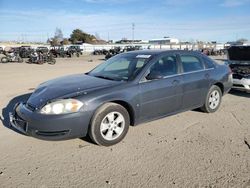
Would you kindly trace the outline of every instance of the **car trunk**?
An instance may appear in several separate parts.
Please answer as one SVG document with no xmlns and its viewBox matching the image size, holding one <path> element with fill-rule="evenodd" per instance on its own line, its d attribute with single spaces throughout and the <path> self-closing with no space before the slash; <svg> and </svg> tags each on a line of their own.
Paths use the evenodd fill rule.
<svg viewBox="0 0 250 188">
<path fill-rule="evenodd" d="M 228 49 L 228 55 L 229 65 L 232 70 L 233 74 L 233 77 L 236 79 L 241 79 L 246 77 L 246 78 L 250 76 L 250 46 L 233 46 Z"/>
</svg>

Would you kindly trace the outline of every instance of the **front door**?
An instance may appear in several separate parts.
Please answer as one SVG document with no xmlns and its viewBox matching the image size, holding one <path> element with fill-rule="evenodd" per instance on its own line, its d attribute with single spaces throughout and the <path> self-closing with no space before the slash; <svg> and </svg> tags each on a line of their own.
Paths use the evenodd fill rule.
<svg viewBox="0 0 250 188">
<path fill-rule="evenodd" d="M 143 81 L 139 84 L 140 96 L 140 121 L 145 121 L 151 119 L 157 118 L 174 112 L 179 110 L 181 106 L 182 94 L 182 78 L 179 74 L 179 67 L 175 55 L 166 55 L 161 57 L 154 63 L 152 65 L 149 69 Z"/>
</svg>

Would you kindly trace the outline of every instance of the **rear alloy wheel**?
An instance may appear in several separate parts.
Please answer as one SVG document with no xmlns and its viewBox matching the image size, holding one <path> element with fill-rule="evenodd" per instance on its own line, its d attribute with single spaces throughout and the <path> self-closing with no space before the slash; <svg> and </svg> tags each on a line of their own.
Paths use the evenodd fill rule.
<svg viewBox="0 0 250 188">
<path fill-rule="evenodd" d="M 222 94 L 221 90 L 218 86 L 214 85 L 210 88 L 210 89 L 207 95 L 206 100 L 204 105 L 201 109 L 205 112 L 209 113 L 213 113 L 213 112 L 217 111 L 221 103 L 222 99 Z"/>
<path fill-rule="evenodd" d="M 120 105 L 119 105 L 115 103 L 106 103 L 97 110 L 92 120 L 90 129 L 89 130 L 89 135 L 94 142 L 99 145 L 108 146 L 114 145 L 115 144 L 121 141 L 126 135 L 128 131 L 129 127 L 129 115 L 126 109 Z"/>
</svg>

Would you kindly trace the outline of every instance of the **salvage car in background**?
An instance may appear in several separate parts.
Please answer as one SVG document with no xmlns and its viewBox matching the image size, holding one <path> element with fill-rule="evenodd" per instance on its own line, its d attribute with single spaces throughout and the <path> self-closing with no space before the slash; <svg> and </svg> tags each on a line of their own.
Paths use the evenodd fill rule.
<svg viewBox="0 0 250 188">
<path fill-rule="evenodd" d="M 81 46 L 73 45 L 71 47 L 70 45 L 67 49 L 67 53 L 69 57 L 73 57 L 71 56 L 76 55 L 78 57 L 83 54 L 82 53 L 83 50 L 79 47 Z"/>
<path fill-rule="evenodd" d="M 201 53 L 189 51 L 160 51 L 147 50 L 145 51 L 137 51 L 120 54 L 111 58 L 88 73 L 68 76 L 48 81 L 41 84 L 34 92 L 26 102 L 16 104 L 13 113 L 10 113 L 10 121 L 12 126 L 27 135 L 42 139 L 51 140 L 60 140 L 80 137 L 84 137 L 88 134 L 93 141 L 100 145 L 109 146 L 118 143 L 124 138 L 128 131 L 130 125 L 135 125 L 188 110 L 200 108 L 205 112 L 210 113 L 215 112 L 219 107 L 222 100 L 222 96 L 228 92 L 232 85 L 232 77 L 230 69 L 227 65 L 220 65 Z"/>
<path fill-rule="evenodd" d="M 37 47 L 36 50 L 37 53 L 43 53 L 44 54 L 49 52 L 49 51 L 48 47 L 47 47 L 39 46 L 41 47 Z"/>
<path fill-rule="evenodd" d="M 1 63 L 5 63 L 14 62 L 22 63 L 23 61 L 23 60 L 19 55 L 18 53 L 5 53 L 5 57 L 2 57 L 1 59 Z"/>
<path fill-rule="evenodd" d="M 229 65 L 232 70 L 233 74 L 233 88 L 238 90 L 245 91 L 250 93 L 250 46 L 233 46 L 228 49 L 228 61 Z"/>
<path fill-rule="evenodd" d="M 3 54 L 4 52 L 4 51 L 3 47 L 0 47 L 0 54 Z"/>
<path fill-rule="evenodd" d="M 63 57 L 63 58 L 66 57 L 66 53 L 64 49 L 64 47 L 60 46 L 52 46 L 49 52 L 49 53 L 53 55 L 54 58 Z"/>
<path fill-rule="evenodd" d="M 31 53 L 34 52 L 34 49 L 31 48 L 31 46 L 21 46 L 19 49 L 19 54 L 21 58 L 30 58 Z"/>
</svg>

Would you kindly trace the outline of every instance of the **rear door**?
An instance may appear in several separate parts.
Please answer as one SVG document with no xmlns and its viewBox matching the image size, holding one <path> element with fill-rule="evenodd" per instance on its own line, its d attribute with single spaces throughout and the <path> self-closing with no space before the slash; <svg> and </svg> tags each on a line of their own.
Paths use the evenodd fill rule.
<svg viewBox="0 0 250 188">
<path fill-rule="evenodd" d="M 181 75 L 179 75 L 179 65 L 177 61 L 176 55 L 164 55 L 160 57 L 152 64 L 147 73 L 144 80 L 139 84 L 140 96 L 140 121 L 143 121 L 163 116 L 174 112 L 179 110 L 181 106 L 181 102 L 182 96 Z M 148 76 L 151 74 L 153 76 Z"/>
<path fill-rule="evenodd" d="M 198 55 L 187 53 L 182 53 L 184 54 L 180 54 L 180 61 L 182 66 L 183 86 L 183 96 L 182 109 L 187 109 L 196 108 L 203 105 L 204 102 L 209 88 L 210 82 L 210 73 L 208 69 L 206 69 L 204 62 L 203 64 L 203 59 Z"/>
</svg>

